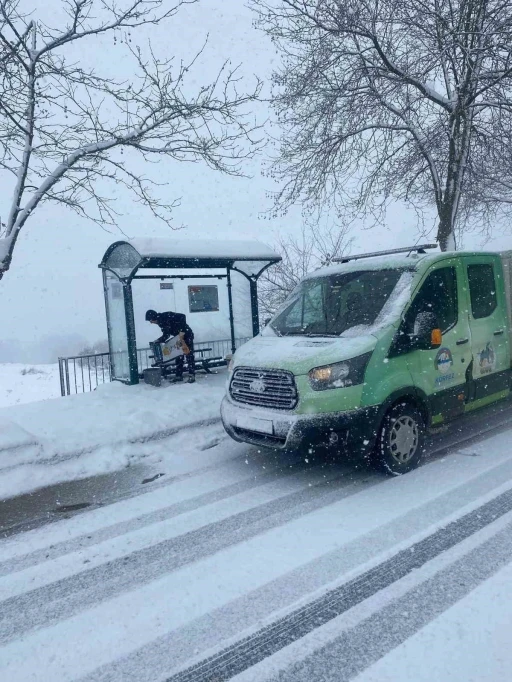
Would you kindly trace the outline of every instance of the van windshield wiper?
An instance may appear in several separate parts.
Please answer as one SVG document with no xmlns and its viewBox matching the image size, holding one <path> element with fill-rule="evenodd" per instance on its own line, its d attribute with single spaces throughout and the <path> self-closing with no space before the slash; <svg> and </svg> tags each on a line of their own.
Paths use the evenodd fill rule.
<svg viewBox="0 0 512 682">
<path fill-rule="evenodd" d="M 291 332 L 287 332 L 279 335 L 284 336 L 292 336 L 312 338 L 327 337 L 339 338 L 339 334 L 317 333 Z"/>
<path fill-rule="evenodd" d="M 322 337 L 327 337 L 338 338 L 339 336 L 338 334 L 326 333 L 318 333 L 316 334 L 310 333 L 304 335 L 306 336 L 315 338 Z"/>
</svg>

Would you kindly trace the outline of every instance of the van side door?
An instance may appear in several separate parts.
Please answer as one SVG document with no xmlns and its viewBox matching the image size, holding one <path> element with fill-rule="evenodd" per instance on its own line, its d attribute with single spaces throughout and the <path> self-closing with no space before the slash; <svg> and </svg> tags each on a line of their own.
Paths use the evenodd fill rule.
<svg viewBox="0 0 512 682">
<path fill-rule="evenodd" d="M 510 383 L 510 348 L 503 269 L 499 258 L 491 255 L 463 256 L 465 267 L 469 297 L 469 314 L 471 334 L 472 358 L 472 383 L 468 407 L 477 402 L 488 401 L 502 397 L 503 392 L 508 391 Z"/>
<path fill-rule="evenodd" d="M 433 313 L 442 332 L 442 342 L 440 348 L 428 350 L 414 349 L 406 354 L 407 364 L 415 386 L 427 395 L 433 423 L 439 422 L 456 417 L 464 412 L 468 368 L 471 361 L 471 346 L 464 271 L 461 259 L 453 258 L 437 262 L 426 274 L 404 317 L 402 325 L 403 332 L 408 335 L 414 334 L 414 323 L 419 313 L 428 312 Z"/>
</svg>

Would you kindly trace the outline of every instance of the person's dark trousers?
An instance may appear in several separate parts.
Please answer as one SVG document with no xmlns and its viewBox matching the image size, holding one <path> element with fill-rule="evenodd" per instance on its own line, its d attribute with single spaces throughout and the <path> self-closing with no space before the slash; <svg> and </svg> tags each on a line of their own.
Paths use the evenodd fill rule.
<svg viewBox="0 0 512 682">
<path fill-rule="evenodd" d="M 176 378 L 183 378 L 184 362 L 185 357 L 187 361 L 187 369 L 190 376 L 195 376 L 195 370 L 194 341 L 194 337 L 187 334 L 184 336 L 184 340 L 191 352 L 187 355 L 178 356 L 176 359 Z"/>
</svg>

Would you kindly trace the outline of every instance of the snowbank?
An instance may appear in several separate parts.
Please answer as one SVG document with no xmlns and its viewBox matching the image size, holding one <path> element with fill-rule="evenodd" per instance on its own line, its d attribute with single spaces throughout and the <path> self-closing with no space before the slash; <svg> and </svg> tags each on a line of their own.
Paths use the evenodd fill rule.
<svg viewBox="0 0 512 682">
<path fill-rule="evenodd" d="M 119 457 L 119 452 L 127 445 L 165 437 L 190 426 L 218 421 L 220 413 L 220 403 L 225 391 L 226 371 L 211 375 L 199 375 L 195 385 L 182 384 L 157 388 L 142 384 L 130 387 L 119 383 L 106 384 L 91 393 L 18 405 L 0 409 L 0 498 L 20 493 L 20 489 L 13 490 L 13 481 L 23 480 L 23 492 L 57 481 L 69 479 L 65 463 L 81 461 L 88 461 L 88 467 L 75 469 L 79 477 L 126 466 L 126 456 Z M 30 482 L 25 475 L 20 477 L 20 468 L 40 465 L 53 469 L 50 477 L 47 472 Z"/>
</svg>

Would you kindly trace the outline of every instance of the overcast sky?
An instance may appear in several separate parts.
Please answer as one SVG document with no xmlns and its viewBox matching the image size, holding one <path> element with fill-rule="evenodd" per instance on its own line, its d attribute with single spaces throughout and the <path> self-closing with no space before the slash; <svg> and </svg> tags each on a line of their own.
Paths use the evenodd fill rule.
<svg viewBox="0 0 512 682">
<path fill-rule="evenodd" d="M 28 222 L 19 241 L 12 268 L 0 284 L 0 343 L 11 339 L 23 346 L 55 344 L 55 337 L 77 334 L 91 342 L 106 337 L 101 276 L 97 266 L 107 246 L 122 236 L 117 232 L 109 233 L 61 208 L 47 206 L 37 210 Z M 269 220 L 261 217 L 269 207 L 268 191 L 276 188 L 261 173 L 264 158 L 259 158 L 246 167 L 250 180 L 220 175 L 203 166 L 165 162 L 158 169 L 158 175 L 168 181 L 168 198 L 181 197 L 181 206 L 175 210 L 176 225 L 187 224 L 179 238 L 200 239 L 207 236 L 222 239 L 252 238 L 272 243 L 276 231 L 291 232 L 300 228 L 301 221 L 299 208 L 283 218 Z M 192 80 L 200 84 L 207 81 L 226 59 L 243 64 L 242 72 L 250 81 L 254 72 L 265 81 L 279 58 L 265 36 L 252 27 L 252 15 L 241 0 L 202 0 L 199 4 L 187 8 L 163 29 L 151 31 L 156 53 L 187 59 L 200 47 L 209 33 L 209 43 Z M 355 232 L 354 251 L 407 245 L 417 240 L 413 216 L 399 205 L 388 212 L 386 226 Z M 119 203 L 125 216 L 121 219 L 122 230 L 129 236 L 163 236 L 169 234 L 169 229 L 158 223 L 126 194 L 119 194 Z M 109 72 L 123 77 L 128 75 L 122 53 L 113 49 L 112 40 L 107 38 L 97 49 L 97 66 L 100 71 L 108 63 Z M 36 12 L 50 23 L 61 4 L 60 0 L 33 3 L 38 8 Z M 8 213 L 11 188 L 6 178 L 0 175 L 0 217 Z M 476 236 L 466 241 L 468 246 L 480 246 L 481 240 Z M 269 115 L 263 104 L 256 113 L 262 119 Z M 512 247 L 512 238 L 502 238 L 499 245 Z M 132 38 L 135 43 L 144 37 L 134 32 Z"/>
</svg>

